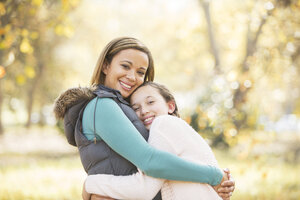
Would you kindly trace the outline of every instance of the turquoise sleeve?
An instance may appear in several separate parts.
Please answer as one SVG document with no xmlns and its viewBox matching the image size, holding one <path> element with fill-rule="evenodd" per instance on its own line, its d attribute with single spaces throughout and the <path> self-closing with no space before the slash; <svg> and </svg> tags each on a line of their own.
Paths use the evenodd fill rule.
<svg viewBox="0 0 300 200">
<path fill-rule="evenodd" d="M 96 111 L 96 133 L 115 151 L 131 162 L 139 168 L 146 174 L 153 177 L 172 180 L 187 181 L 205 183 L 212 185 L 216 185 L 221 182 L 223 175 L 220 169 L 213 166 L 196 164 L 192 162 L 187 161 L 167 152 L 158 150 L 150 146 L 144 139 L 126 116 L 121 109 L 112 99 L 106 98 L 102 98 L 98 100 Z M 93 128 L 93 119 L 95 103 L 95 99 L 89 103 L 85 109 L 83 117 L 83 132 L 92 132 Z"/>
</svg>

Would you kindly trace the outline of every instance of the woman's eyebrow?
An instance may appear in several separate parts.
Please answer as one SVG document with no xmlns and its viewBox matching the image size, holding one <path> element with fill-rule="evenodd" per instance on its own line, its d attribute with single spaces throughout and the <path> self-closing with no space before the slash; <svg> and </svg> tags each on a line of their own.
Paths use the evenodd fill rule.
<svg viewBox="0 0 300 200">
<path fill-rule="evenodd" d="M 131 61 L 127 60 L 121 60 L 121 62 L 126 62 L 131 65 L 133 64 Z"/>
<path fill-rule="evenodd" d="M 130 65 L 134 65 L 133 64 L 131 61 L 127 60 L 121 60 L 121 62 L 126 62 Z M 143 66 L 138 69 L 141 69 L 147 71 L 147 67 L 143 67 Z"/>
</svg>

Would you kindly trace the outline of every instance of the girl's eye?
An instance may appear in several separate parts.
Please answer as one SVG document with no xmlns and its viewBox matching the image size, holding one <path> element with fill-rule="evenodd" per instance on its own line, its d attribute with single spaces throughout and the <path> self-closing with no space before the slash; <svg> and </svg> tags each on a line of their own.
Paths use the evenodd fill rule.
<svg viewBox="0 0 300 200">
<path fill-rule="evenodd" d="M 152 101 L 149 101 L 148 104 L 153 104 L 154 103 L 153 99 Z"/>
<path fill-rule="evenodd" d="M 139 109 L 139 107 L 133 107 L 133 109 L 136 113 Z"/>
</svg>

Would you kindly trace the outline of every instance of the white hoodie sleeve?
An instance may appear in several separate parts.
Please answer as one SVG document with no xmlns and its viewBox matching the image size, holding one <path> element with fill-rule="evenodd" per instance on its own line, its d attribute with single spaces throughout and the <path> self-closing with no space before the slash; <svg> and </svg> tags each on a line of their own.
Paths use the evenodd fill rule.
<svg viewBox="0 0 300 200">
<path fill-rule="evenodd" d="M 118 199 L 143 199 L 147 200 L 153 199 L 158 192 L 161 188 L 165 180 L 151 177 L 145 175 L 139 170 L 138 172 L 132 175 L 126 176 L 103 175 L 99 174 L 95 175 L 89 175 L 86 180 L 85 184 L 85 188 L 88 193 L 96 194 L 110 197 Z"/>
</svg>

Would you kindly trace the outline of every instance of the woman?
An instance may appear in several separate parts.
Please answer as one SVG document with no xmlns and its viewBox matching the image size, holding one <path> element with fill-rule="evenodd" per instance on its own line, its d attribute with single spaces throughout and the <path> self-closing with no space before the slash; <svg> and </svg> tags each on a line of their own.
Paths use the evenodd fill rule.
<svg viewBox="0 0 300 200">
<path fill-rule="evenodd" d="M 204 164 L 212 165 L 217 167 L 217 162 L 210 148 L 201 136 L 184 121 L 180 119 L 175 99 L 168 89 L 162 85 L 151 82 L 145 82 L 134 92 L 130 98 L 130 102 L 134 110 L 145 126 L 150 132 L 148 143 L 154 147 L 174 154 L 188 160 Z M 172 181 L 160 179 L 156 179 L 145 175 L 140 171 L 130 176 L 94 175 L 88 176 L 86 180 L 85 187 L 87 192 L 105 196 L 109 196 L 118 199 L 152 199 L 158 191 L 162 188 L 162 200 L 174 200 L 189 199 L 206 200 L 221 199 L 210 185 L 197 183 L 178 181 Z"/>
<path fill-rule="evenodd" d="M 219 185 L 225 175 L 223 171 L 216 167 L 205 165 L 201 165 L 186 161 L 176 156 L 166 152 L 155 149 L 146 142 L 148 138 L 148 132 L 147 130 L 130 107 L 128 102 L 124 100 L 129 97 L 133 91 L 145 81 L 152 81 L 154 78 L 154 69 L 152 56 L 148 48 L 139 41 L 133 38 L 127 37 L 121 37 L 113 40 L 104 48 L 99 58 L 91 81 L 92 89 L 86 88 L 72 88 L 63 93 L 56 101 L 54 110 L 57 118 L 64 118 L 65 132 L 69 143 L 79 148 L 80 157 L 83 165 L 88 175 L 97 174 L 129 175 L 137 172 L 137 167 L 150 176 L 172 180 L 189 181 L 207 183 L 211 185 Z M 161 199 L 158 195 L 157 199 Z"/>
</svg>

